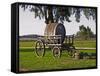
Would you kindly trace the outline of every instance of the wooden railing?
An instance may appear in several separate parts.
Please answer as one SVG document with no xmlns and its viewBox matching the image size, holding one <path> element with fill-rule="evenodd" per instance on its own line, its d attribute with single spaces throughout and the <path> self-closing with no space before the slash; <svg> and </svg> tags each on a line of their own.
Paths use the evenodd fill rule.
<svg viewBox="0 0 100 76">
<path fill-rule="evenodd" d="M 44 37 L 46 43 L 49 45 L 61 45 L 61 41 L 62 43 L 61 39 L 61 35 L 45 35 L 45 39 Z"/>
<path fill-rule="evenodd" d="M 68 44 L 69 44 L 73 45 L 74 43 L 74 35 L 66 35 L 65 39 L 65 43 Z"/>
<path fill-rule="evenodd" d="M 57 45 L 60 46 L 63 44 L 61 39 L 61 35 L 46 35 L 41 38 L 39 39 L 43 39 L 45 44 L 53 46 Z M 69 45 L 73 45 L 74 43 L 74 35 L 66 35 L 65 38 L 64 43 Z"/>
</svg>

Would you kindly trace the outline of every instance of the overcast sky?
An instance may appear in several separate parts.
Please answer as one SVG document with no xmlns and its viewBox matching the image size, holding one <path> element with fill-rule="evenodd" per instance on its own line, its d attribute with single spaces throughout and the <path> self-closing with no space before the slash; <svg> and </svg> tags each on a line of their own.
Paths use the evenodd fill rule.
<svg viewBox="0 0 100 76">
<path fill-rule="evenodd" d="M 20 6 L 19 11 L 19 35 L 22 36 L 22 35 L 35 34 L 44 35 L 44 32 L 46 25 L 44 21 L 46 20 L 42 19 L 41 20 L 38 18 L 35 19 L 34 16 L 34 12 L 30 12 L 28 9 L 25 11 L 23 11 L 23 10 Z M 91 16 L 90 20 L 87 20 L 84 15 L 82 11 L 81 13 L 81 16 L 80 21 L 78 24 L 75 20 L 75 18 L 73 14 L 70 18 L 70 20 L 73 22 L 67 23 L 69 22 L 64 22 L 64 24 L 66 31 L 66 35 L 76 34 L 77 31 L 79 31 L 79 26 L 84 25 L 85 26 L 89 26 L 94 33 L 96 33 L 96 26 L 95 22 L 92 18 Z"/>
</svg>

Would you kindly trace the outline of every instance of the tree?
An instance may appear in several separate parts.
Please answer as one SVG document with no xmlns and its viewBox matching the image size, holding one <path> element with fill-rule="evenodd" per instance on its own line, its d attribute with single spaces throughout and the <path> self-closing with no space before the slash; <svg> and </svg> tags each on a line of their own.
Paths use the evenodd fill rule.
<svg viewBox="0 0 100 76">
<path fill-rule="evenodd" d="M 88 39 L 94 36 L 94 35 L 90 28 L 87 26 L 87 33 Z"/>
<path fill-rule="evenodd" d="M 79 26 L 79 31 L 77 32 L 77 36 L 81 38 L 86 40 L 91 38 L 94 34 L 93 33 L 89 27 L 90 26 L 84 27 L 86 26 L 83 25 Z"/>
<path fill-rule="evenodd" d="M 79 32 L 77 33 L 79 36 L 80 37 L 83 39 L 87 39 L 87 30 L 85 26 L 84 25 L 80 25 L 82 26 L 79 26 Z"/>
<path fill-rule="evenodd" d="M 44 5 L 39 5 L 35 4 L 35 5 L 21 4 L 20 6 L 22 7 L 24 11 L 27 9 L 29 9 L 29 11 L 34 12 L 35 12 L 35 18 L 38 17 L 41 19 L 41 18 L 45 18 L 45 23 L 48 24 L 49 22 L 54 23 L 54 22 L 58 23 L 58 21 L 62 22 L 63 24 L 63 21 L 71 22 L 72 21 L 68 18 L 73 14 L 75 14 L 76 21 L 79 22 L 80 22 L 80 16 L 81 16 L 80 12 L 83 11 L 85 16 L 86 16 L 87 19 L 91 18 L 89 17 L 92 16 L 95 21 L 96 19 L 96 10 L 93 8 L 85 8 L 73 7 L 69 7 L 65 6 L 67 7 L 61 6 L 57 6 L 51 5 L 53 6 L 49 5 L 48 6 Z"/>
</svg>

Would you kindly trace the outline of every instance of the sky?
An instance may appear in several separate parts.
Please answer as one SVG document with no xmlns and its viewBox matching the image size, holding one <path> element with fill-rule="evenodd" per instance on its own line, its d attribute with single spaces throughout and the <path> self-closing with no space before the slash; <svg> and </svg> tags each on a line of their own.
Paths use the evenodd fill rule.
<svg viewBox="0 0 100 76">
<path fill-rule="evenodd" d="M 34 18 L 34 12 L 30 12 L 28 9 L 24 11 L 23 10 L 20 6 L 19 9 L 19 34 L 20 36 L 24 35 L 33 34 L 44 35 L 44 32 L 46 25 L 44 21 L 46 20 L 42 19 L 41 20 L 38 18 Z M 70 35 L 78 33 L 76 32 L 79 31 L 79 26 L 83 25 L 87 27 L 88 26 L 89 26 L 95 35 L 96 31 L 96 24 L 94 20 L 93 20 L 91 16 L 90 19 L 91 20 L 87 20 L 83 13 L 84 12 L 81 12 L 81 16 L 79 24 L 78 22 L 76 22 L 74 15 L 70 15 L 72 16 L 70 18 L 71 22 L 64 21 L 64 25 L 66 30 L 66 35 Z"/>
</svg>

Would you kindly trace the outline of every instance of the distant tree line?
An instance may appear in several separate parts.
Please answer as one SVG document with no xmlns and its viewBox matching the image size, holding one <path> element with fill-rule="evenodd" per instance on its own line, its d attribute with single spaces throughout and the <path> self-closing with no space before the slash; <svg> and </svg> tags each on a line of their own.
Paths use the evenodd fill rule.
<svg viewBox="0 0 100 76">
<path fill-rule="evenodd" d="M 85 40 L 92 38 L 96 37 L 95 36 L 95 34 L 94 34 L 89 26 L 85 27 L 86 26 L 83 25 L 79 26 L 79 30 L 76 35 L 78 37 Z"/>
</svg>

